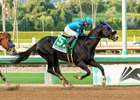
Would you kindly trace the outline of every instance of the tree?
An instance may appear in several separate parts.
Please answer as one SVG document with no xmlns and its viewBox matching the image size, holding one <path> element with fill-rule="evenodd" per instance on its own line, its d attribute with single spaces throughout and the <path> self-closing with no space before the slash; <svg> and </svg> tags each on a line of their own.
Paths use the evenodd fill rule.
<svg viewBox="0 0 140 100">
<path fill-rule="evenodd" d="M 13 9 L 11 8 L 15 5 L 13 5 L 13 0 L 6 0 L 6 7 L 8 7 L 9 9 Z"/>
<path fill-rule="evenodd" d="M 133 0 L 128 0 L 127 3 L 127 11 L 133 13 L 135 10 L 136 2 Z"/>
<path fill-rule="evenodd" d="M 117 7 L 111 7 L 111 8 L 107 10 L 106 15 L 107 17 L 108 15 L 108 18 L 112 17 L 117 13 L 116 8 Z"/>
<path fill-rule="evenodd" d="M 73 11 L 71 12 L 74 14 L 80 13 L 79 12 L 79 7 L 76 3 L 72 2 L 69 3 L 64 5 L 67 5 L 65 6 L 67 10 Z"/>
<path fill-rule="evenodd" d="M 135 9 L 135 13 L 140 13 L 140 3 L 136 5 Z"/>
<path fill-rule="evenodd" d="M 56 29 L 53 30 L 65 31 L 64 30 L 64 29 L 66 25 L 66 23 L 62 21 L 60 22 L 58 22 Z"/>
<path fill-rule="evenodd" d="M 67 9 L 67 8 L 58 7 L 57 9 L 51 11 L 50 17 L 51 15 L 54 21 L 54 26 L 56 26 L 58 30 L 60 28 L 60 30 L 62 30 L 62 26 L 61 29 L 59 26 L 61 26 L 57 24 L 62 24 L 59 22 L 64 22 L 65 24 L 63 25 L 65 25 L 70 22 L 72 21 L 72 11 L 68 10 Z M 59 28 L 58 29 L 58 27 L 59 27 Z"/>
<path fill-rule="evenodd" d="M 97 12 L 98 2 L 99 4 L 98 0 L 93 0 L 95 1 L 92 0 L 92 15 L 93 23 L 92 28 L 95 28 L 96 26 L 96 20 Z"/>
<path fill-rule="evenodd" d="M 0 18 L 2 15 L 2 5 L 0 3 Z"/>
<path fill-rule="evenodd" d="M 34 29 L 40 31 L 42 30 L 42 21 L 45 19 L 42 19 L 42 15 L 45 16 L 51 15 L 50 14 L 51 10 L 55 9 L 54 5 L 51 3 L 50 4 L 50 0 L 35 0 L 37 1 L 27 3 L 26 6 L 26 10 L 29 18 L 29 22 L 33 25 L 34 25 Z M 33 29 L 32 27 L 31 29 Z M 32 24 L 33 23 L 35 24 Z M 45 23 L 44 24 L 45 26 Z"/>
<path fill-rule="evenodd" d="M 79 4 L 80 12 L 81 19 L 84 19 L 82 8 L 81 4 L 81 0 L 79 0 Z"/>
<path fill-rule="evenodd" d="M 86 1 L 82 2 L 81 6 L 83 6 L 81 7 L 85 9 L 82 9 L 83 12 L 87 14 L 91 14 L 92 7 L 91 2 L 92 1 L 89 2 Z"/>
<path fill-rule="evenodd" d="M 139 29 L 140 25 L 140 16 L 132 16 L 128 18 L 128 29 Z"/>
<path fill-rule="evenodd" d="M 54 27 L 54 21 L 52 17 L 50 16 L 46 16 L 45 19 L 45 31 L 52 31 Z"/>
<path fill-rule="evenodd" d="M 34 27 L 34 23 L 30 20 L 28 15 L 24 15 L 26 16 L 24 17 L 20 20 L 19 21 L 19 25 L 18 23 L 19 29 L 19 31 L 35 31 Z"/>
<path fill-rule="evenodd" d="M 107 22 L 115 29 L 121 29 L 121 25 L 122 23 L 121 19 L 115 18 L 109 18 Z"/>
<path fill-rule="evenodd" d="M 23 17 L 26 17 L 26 13 L 27 13 L 25 8 L 21 6 L 19 6 L 18 9 L 17 18 L 18 20 L 22 20 Z"/>
</svg>

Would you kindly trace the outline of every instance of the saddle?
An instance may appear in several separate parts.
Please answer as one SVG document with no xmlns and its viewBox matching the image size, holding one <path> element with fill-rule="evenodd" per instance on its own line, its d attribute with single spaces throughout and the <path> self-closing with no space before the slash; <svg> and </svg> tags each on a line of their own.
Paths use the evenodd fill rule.
<svg viewBox="0 0 140 100">
<path fill-rule="evenodd" d="M 70 49 L 65 46 L 65 45 L 68 41 L 70 37 L 62 35 L 59 35 L 55 41 L 52 47 L 53 48 L 61 52 L 69 54 L 72 54 L 73 52 L 74 46 L 75 48 L 76 41 L 73 41 L 71 44 L 71 48 Z"/>
</svg>

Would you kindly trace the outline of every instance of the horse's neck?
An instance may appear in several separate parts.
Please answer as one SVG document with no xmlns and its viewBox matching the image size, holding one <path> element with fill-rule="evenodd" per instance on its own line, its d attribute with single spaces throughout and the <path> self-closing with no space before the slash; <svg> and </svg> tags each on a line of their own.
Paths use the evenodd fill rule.
<svg viewBox="0 0 140 100">
<path fill-rule="evenodd" d="M 100 30 L 98 30 L 98 27 L 96 28 L 90 32 L 88 37 L 90 38 L 88 39 L 87 44 L 89 46 L 87 46 L 90 51 L 94 51 L 96 47 L 101 39 L 100 34 Z"/>
<path fill-rule="evenodd" d="M 86 43 L 87 46 L 90 51 L 94 51 L 96 47 L 101 39 L 102 38 L 95 38 L 93 39 L 89 39 Z"/>
</svg>

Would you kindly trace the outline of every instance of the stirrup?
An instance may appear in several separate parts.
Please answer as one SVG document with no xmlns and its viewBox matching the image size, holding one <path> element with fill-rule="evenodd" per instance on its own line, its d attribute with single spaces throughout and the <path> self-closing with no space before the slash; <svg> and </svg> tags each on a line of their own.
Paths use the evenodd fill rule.
<svg viewBox="0 0 140 100">
<path fill-rule="evenodd" d="M 68 44 L 65 45 L 65 46 L 70 49 L 72 47 Z"/>
</svg>

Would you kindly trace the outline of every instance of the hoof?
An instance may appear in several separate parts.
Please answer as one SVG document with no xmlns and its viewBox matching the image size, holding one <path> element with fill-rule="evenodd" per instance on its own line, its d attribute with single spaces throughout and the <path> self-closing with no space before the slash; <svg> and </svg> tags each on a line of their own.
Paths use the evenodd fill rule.
<svg viewBox="0 0 140 100">
<path fill-rule="evenodd" d="M 106 78 L 107 77 L 103 76 L 103 80 L 102 85 L 103 89 L 106 85 Z"/>
<path fill-rule="evenodd" d="M 72 88 L 75 87 L 70 83 L 67 85 Z"/>
<path fill-rule="evenodd" d="M 70 88 L 74 87 L 70 82 L 63 80 L 62 81 L 62 85 L 64 88 L 67 84 Z"/>
<path fill-rule="evenodd" d="M 106 85 L 105 82 L 102 82 L 102 88 L 105 88 Z"/>
<path fill-rule="evenodd" d="M 74 87 L 71 83 L 70 88 L 74 88 Z"/>
<path fill-rule="evenodd" d="M 20 85 L 8 85 L 6 89 L 7 90 L 18 90 L 20 87 Z"/>
<path fill-rule="evenodd" d="M 62 80 L 62 86 L 65 87 L 66 85 L 66 84 L 65 80 Z"/>
<path fill-rule="evenodd" d="M 74 77 L 80 80 L 82 80 L 81 77 L 82 76 L 76 75 Z"/>
</svg>

